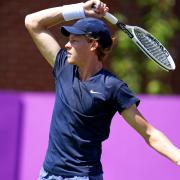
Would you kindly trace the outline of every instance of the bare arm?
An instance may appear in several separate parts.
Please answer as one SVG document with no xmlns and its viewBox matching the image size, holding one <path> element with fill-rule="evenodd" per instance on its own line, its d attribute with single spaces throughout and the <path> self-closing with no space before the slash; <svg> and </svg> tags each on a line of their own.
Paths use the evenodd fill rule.
<svg viewBox="0 0 180 180">
<path fill-rule="evenodd" d="M 172 144 L 170 140 L 161 132 L 155 128 L 149 123 L 148 123 L 140 113 L 136 107 L 135 105 L 134 105 L 129 108 L 123 111 L 122 114 L 123 118 L 144 138 L 148 145 L 161 154 L 169 159 L 175 163 L 179 166 L 180 166 L 180 150 Z"/>
<path fill-rule="evenodd" d="M 43 56 L 49 63 L 52 66 L 54 66 L 55 60 L 57 54 L 60 49 L 60 46 L 54 37 L 49 30 L 50 27 L 54 26 L 63 22 L 64 22 L 64 19 L 62 13 L 62 7 L 57 7 L 53 8 L 47 9 L 27 15 L 25 19 L 25 25 L 37 47 Z M 84 12 L 86 16 L 102 17 L 108 10 L 108 7 L 103 3 L 98 0 L 91 0 L 84 3 L 83 4 Z M 91 8 L 93 3 L 97 4 L 97 9 L 95 13 Z"/>
<path fill-rule="evenodd" d="M 55 25 L 64 21 L 61 13 L 60 12 L 61 7 L 55 7 L 57 8 L 52 8 L 40 11 L 26 16 L 25 21 L 25 25 L 29 32 L 34 42 L 39 50 L 43 56 L 49 63 L 52 66 L 54 66 L 55 58 L 57 54 L 60 49 L 60 46 L 56 40 L 48 29 L 49 28 Z"/>
</svg>

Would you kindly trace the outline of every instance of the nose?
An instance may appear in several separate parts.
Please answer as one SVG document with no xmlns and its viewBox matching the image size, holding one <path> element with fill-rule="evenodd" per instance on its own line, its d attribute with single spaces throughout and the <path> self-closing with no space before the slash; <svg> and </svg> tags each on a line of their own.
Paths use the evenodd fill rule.
<svg viewBox="0 0 180 180">
<path fill-rule="evenodd" d="M 66 49 L 70 49 L 71 48 L 71 44 L 69 40 L 65 45 L 65 46 Z"/>
</svg>

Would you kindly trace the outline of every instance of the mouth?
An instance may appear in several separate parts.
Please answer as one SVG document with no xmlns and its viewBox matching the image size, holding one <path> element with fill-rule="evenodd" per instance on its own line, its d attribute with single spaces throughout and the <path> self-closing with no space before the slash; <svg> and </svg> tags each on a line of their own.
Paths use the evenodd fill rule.
<svg viewBox="0 0 180 180">
<path fill-rule="evenodd" d="M 67 56 L 71 56 L 71 53 L 69 52 L 67 52 Z"/>
</svg>

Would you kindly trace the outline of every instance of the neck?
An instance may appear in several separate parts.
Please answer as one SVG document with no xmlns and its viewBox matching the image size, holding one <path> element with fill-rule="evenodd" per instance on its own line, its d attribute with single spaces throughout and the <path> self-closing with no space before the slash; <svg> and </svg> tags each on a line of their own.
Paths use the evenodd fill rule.
<svg viewBox="0 0 180 180">
<path fill-rule="evenodd" d="M 103 63 L 98 60 L 92 63 L 92 61 L 95 61 L 93 60 L 92 59 L 91 63 L 87 64 L 82 67 L 79 66 L 78 68 L 80 81 L 81 80 L 84 81 L 88 79 L 94 75 L 95 74 L 102 69 L 103 65 L 101 64 Z"/>
</svg>

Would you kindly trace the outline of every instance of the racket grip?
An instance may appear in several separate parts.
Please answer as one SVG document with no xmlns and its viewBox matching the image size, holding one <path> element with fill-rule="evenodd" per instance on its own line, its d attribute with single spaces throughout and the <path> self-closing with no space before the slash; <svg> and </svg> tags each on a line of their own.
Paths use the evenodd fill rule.
<svg viewBox="0 0 180 180">
<path fill-rule="evenodd" d="M 118 19 L 114 16 L 108 12 L 107 11 L 104 17 L 106 20 L 113 24 L 117 24 L 118 23 Z"/>
<path fill-rule="evenodd" d="M 113 24 L 117 24 L 118 23 L 118 19 L 114 16 L 108 12 L 107 11 L 104 17 L 106 20 Z M 95 12 L 96 9 L 96 7 L 95 3 L 93 3 L 92 8 Z"/>
</svg>

